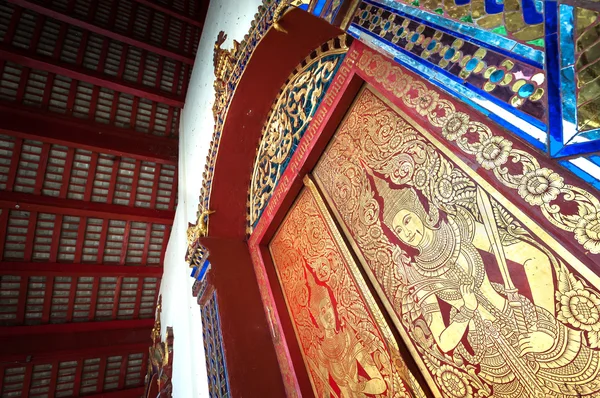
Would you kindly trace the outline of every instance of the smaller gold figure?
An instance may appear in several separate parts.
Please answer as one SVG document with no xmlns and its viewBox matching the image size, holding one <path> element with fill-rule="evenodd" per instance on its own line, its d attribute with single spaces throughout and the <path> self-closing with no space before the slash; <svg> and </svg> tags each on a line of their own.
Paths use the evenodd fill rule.
<svg viewBox="0 0 600 398">
<path fill-rule="evenodd" d="M 237 59 L 237 55 L 239 51 L 240 43 L 233 39 L 233 49 L 229 50 L 222 49 L 221 46 L 227 38 L 227 36 L 224 31 L 220 31 L 214 45 L 213 54 L 213 63 L 215 76 L 216 78 L 214 84 L 216 95 L 213 110 L 214 117 L 217 118 L 217 116 L 225 106 L 226 100 L 227 84 L 233 72 Z"/>
<path fill-rule="evenodd" d="M 155 323 L 153 328 L 151 332 L 151 338 L 154 345 L 158 341 L 160 341 L 161 333 L 161 323 L 162 301 L 162 295 L 159 295 L 158 300 L 156 307 Z"/>
<path fill-rule="evenodd" d="M 188 223 L 187 238 L 187 242 L 188 246 L 193 245 L 199 238 L 204 237 L 208 235 L 208 216 L 216 211 L 210 210 L 203 210 L 199 216 L 196 224 Z"/>
<path fill-rule="evenodd" d="M 374 356 L 380 358 L 386 354 L 375 347 L 368 348 L 359 338 L 356 331 L 349 327 L 345 327 L 340 325 L 336 315 L 336 311 L 327 287 L 317 284 L 311 272 L 307 272 L 310 291 L 310 311 L 324 336 L 321 342 L 316 358 L 307 357 L 310 366 L 324 385 L 323 397 L 364 397 L 374 395 L 384 394 L 388 388 L 380 370 L 375 363 Z M 338 395 L 329 383 L 330 376 L 336 384 L 342 393 Z M 368 376 L 368 378 L 358 374 L 359 364 Z"/>
</svg>

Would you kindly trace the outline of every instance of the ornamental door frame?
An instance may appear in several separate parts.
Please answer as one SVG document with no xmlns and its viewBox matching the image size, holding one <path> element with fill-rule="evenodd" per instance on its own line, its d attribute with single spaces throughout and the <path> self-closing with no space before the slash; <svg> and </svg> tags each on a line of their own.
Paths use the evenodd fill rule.
<svg viewBox="0 0 600 398">
<path fill-rule="evenodd" d="M 387 74 L 368 73 L 357 66 L 360 56 L 365 52 L 377 53 L 359 41 L 354 40 L 328 91 L 299 144 L 260 218 L 248 240 L 248 245 L 267 319 L 270 325 L 271 333 L 287 395 L 291 397 L 312 394 L 312 390 L 279 283 L 268 245 L 304 186 L 303 180 L 315 167 L 346 114 L 365 85 L 369 85 L 394 106 L 402 109 L 402 99 L 394 95 L 391 86 L 386 84 L 390 70 L 382 69 Z M 551 236 L 560 238 L 560 242 L 576 259 L 585 259 L 589 253 L 582 245 L 578 244 L 571 231 L 552 222 L 540 207 L 534 205 L 515 190 L 499 187 L 502 194 L 520 208 L 527 208 L 527 216 Z M 489 125 L 494 132 L 502 132 L 503 136 L 511 137 L 510 133 L 475 110 L 442 92 L 440 96 L 444 95 L 454 103 L 457 111 L 465 112 L 473 119 Z M 486 183 L 495 187 L 501 186 L 492 171 L 477 166 L 474 161 L 466 161 Z M 418 380 L 428 396 L 433 396 L 416 363 L 409 354 L 405 359 L 409 368 Z M 562 168 L 561 173 L 566 183 L 581 186 L 582 182 Z M 540 168 L 560 169 L 557 162 L 539 157 Z M 457 144 L 441 137 L 436 131 L 436 138 L 460 156 Z M 514 146 L 539 156 L 532 148 L 523 142 L 514 139 Z M 434 87 L 410 71 L 403 69 L 405 74 L 425 83 L 429 87 Z M 600 255 L 594 255 L 592 261 L 600 268 Z M 397 67 L 393 60 L 384 55 L 379 56 Z M 363 273 L 366 282 L 374 293 L 372 283 Z M 330 208 L 330 213 L 339 225 L 339 221 Z M 398 339 L 401 349 L 406 347 L 403 341 Z M 380 304 L 382 311 L 387 312 L 384 305 Z M 591 188 L 592 196 L 597 193 Z M 348 248 L 353 246 L 347 241 Z"/>
<path fill-rule="evenodd" d="M 370 81 L 355 67 L 359 54 L 359 49 L 368 48 L 358 41 L 354 41 L 318 109 L 285 171 L 275 189 L 267 206 L 248 240 L 248 245 L 266 315 L 287 394 L 290 397 L 311 396 L 313 392 L 283 295 L 268 245 L 304 187 L 303 177 L 308 177 L 359 94 Z M 397 334 L 397 341 L 407 365 L 428 396 L 433 396 L 416 363 L 408 351 L 402 339 Z M 373 296 L 379 303 L 379 299 L 368 278 L 363 274 L 364 280 L 369 287 Z M 346 241 L 347 248 L 354 253 L 352 246 Z M 391 329 L 396 333 L 394 326 L 388 318 Z M 382 311 L 387 314 L 385 307 L 379 304 Z M 330 216 L 335 218 L 334 213 L 330 211 Z"/>
</svg>

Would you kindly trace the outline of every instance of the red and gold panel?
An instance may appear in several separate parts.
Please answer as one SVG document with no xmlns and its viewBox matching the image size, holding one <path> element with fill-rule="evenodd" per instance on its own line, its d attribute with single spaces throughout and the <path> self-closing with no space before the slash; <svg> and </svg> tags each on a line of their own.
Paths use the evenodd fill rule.
<svg viewBox="0 0 600 398">
<path fill-rule="evenodd" d="M 310 180 L 305 180 L 308 187 L 304 189 L 288 214 L 269 246 L 308 373 L 316 396 L 321 397 L 397 397 L 424 396 L 403 361 L 392 333 L 351 256 L 314 186 Z"/>
<path fill-rule="evenodd" d="M 585 212 L 587 203 L 597 203 L 593 196 L 579 188 L 567 184 L 557 172 L 541 167 L 530 154 L 514 148 L 511 140 L 494 135 L 484 124 L 471 119 L 422 83 L 408 77 L 378 55 L 365 51 L 357 66 L 367 74 L 387 83 L 414 114 L 441 128 L 444 140 L 455 141 L 465 153 L 472 153 L 484 170 L 492 170 L 502 183 L 493 186 L 444 143 L 409 116 L 368 87 L 361 92 L 313 172 L 316 179 L 398 329 L 436 395 L 446 397 L 567 397 L 600 396 L 600 295 L 597 290 L 600 278 L 568 249 L 505 196 L 506 186 L 515 189 L 533 207 L 541 207 L 556 224 L 569 224 L 568 204 Z M 583 224 L 572 230 L 581 243 L 590 243 L 583 238 L 595 232 Z M 307 218 L 303 213 L 297 228 L 307 228 Z M 558 198 L 567 204 L 562 208 L 553 202 Z M 306 265 L 316 267 L 319 262 L 310 259 Z M 395 70 L 395 80 L 385 80 Z M 303 298 L 299 290 L 293 297 Z"/>
</svg>

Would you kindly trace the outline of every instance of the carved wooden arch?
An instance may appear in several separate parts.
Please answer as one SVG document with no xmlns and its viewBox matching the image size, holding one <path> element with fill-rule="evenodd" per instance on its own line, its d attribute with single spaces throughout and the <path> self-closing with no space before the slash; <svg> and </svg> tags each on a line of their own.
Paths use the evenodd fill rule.
<svg viewBox="0 0 600 398">
<path fill-rule="evenodd" d="M 341 30 L 299 9 L 293 8 L 278 20 L 288 33 L 280 32 L 271 28 L 257 46 L 246 66 L 226 115 L 214 170 L 210 201 L 210 209 L 215 211 L 210 220 L 209 236 L 244 239 L 246 230 L 246 213 L 247 191 L 250 181 L 257 146 L 265 123 L 273 102 L 289 75 L 313 50 L 329 40 L 343 34 Z"/>
</svg>

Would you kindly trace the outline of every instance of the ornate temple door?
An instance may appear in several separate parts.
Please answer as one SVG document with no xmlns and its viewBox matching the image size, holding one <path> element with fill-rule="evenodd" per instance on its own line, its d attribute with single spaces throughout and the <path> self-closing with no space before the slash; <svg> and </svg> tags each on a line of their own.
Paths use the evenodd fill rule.
<svg viewBox="0 0 600 398">
<path fill-rule="evenodd" d="M 373 88 L 365 84 L 332 139 L 269 246 L 294 329 L 315 394 L 328 397 L 425 396 L 398 350 L 406 346 L 429 391 L 440 397 L 571 397 L 600 395 L 599 308 L 598 277 L 588 266 L 533 220 L 436 137 Z M 573 201 L 593 200 L 580 189 L 564 183 L 563 178 L 548 168 L 542 168 L 529 153 L 514 150 L 510 140 L 493 134 L 490 130 L 444 101 L 419 110 L 420 102 L 415 101 L 411 108 L 442 128 L 445 139 L 462 143 L 486 170 L 494 170 L 533 205 L 548 204 L 567 189 Z M 535 166 L 516 183 L 510 181 L 511 169 L 501 168 L 510 157 L 519 168 Z M 476 132 L 476 144 L 460 139 L 467 134 Z M 423 86 L 420 99 L 431 94 Z M 432 112 L 443 105 L 444 113 Z"/>
<path fill-rule="evenodd" d="M 349 397 L 384 396 L 388 397 L 425 396 L 404 362 L 392 332 L 358 268 L 350 250 L 346 245 L 316 187 L 307 176 L 306 181 L 307 187 L 303 190 L 269 245 L 288 309 L 315 395 L 321 397 Z"/>
</svg>

